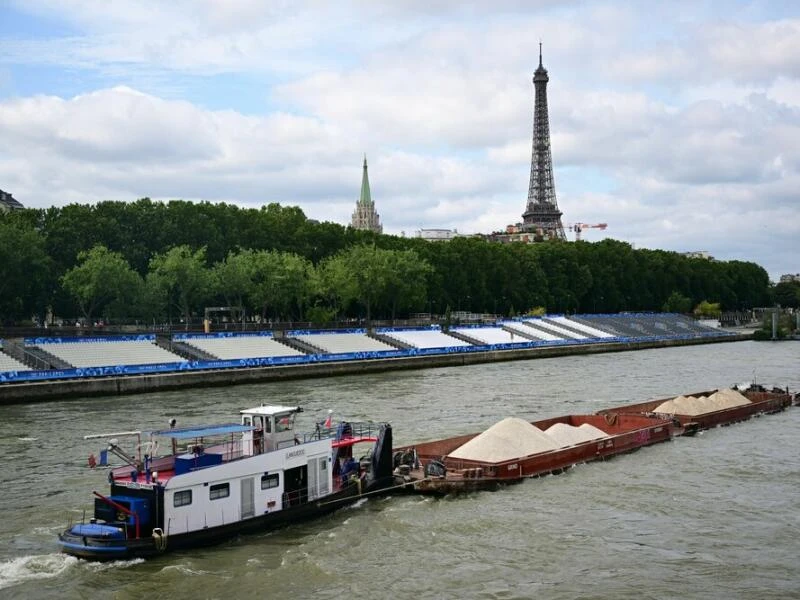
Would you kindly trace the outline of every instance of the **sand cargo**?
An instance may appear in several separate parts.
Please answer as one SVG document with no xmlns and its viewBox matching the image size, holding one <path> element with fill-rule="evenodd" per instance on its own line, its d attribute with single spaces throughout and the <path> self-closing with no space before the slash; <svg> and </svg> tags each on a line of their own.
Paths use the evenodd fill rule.
<svg viewBox="0 0 800 600">
<path fill-rule="evenodd" d="M 482 433 L 476 433 L 397 448 L 394 454 L 397 479 L 407 484 L 407 489 L 416 493 L 440 495 L 451 493 L 494 488 L 500 485 L 517 482 L 525 478 L 560 472 L 576 464 L 604 459 L 671 439 L 673 422 L 670 418 L 658 419 L 641 415 L 613 414 L 609 415 L 567 415 L 529 423 L 515 418 L 504 419 Z"/>
<path fill-rule="evenodd" d="M 717 389 L 681 396 L 651 400 L 646 402 L 601 410 L 598 414 L 605 415 L 642 415 L 659 419 L 670 418 L 675 422 L 675 435 L 690 435 L 701 430 L 747 420 L 757 415 L 781 412 L 795 401 L 796 394 L 780 388 L 768 388 L 758 385 L 752 385 L 746 388 Z"/>
</svg>

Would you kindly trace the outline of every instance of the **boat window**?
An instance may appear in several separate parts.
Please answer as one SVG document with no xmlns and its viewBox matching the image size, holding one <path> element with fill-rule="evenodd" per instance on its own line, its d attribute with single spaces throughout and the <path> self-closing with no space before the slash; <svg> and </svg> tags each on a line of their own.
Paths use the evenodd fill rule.
<svg viewBox="0 0 800 600">
<path fill-rule="evenodd" d="M 261 477 L 261 490 L 266 489 L 275 488 L 279 486 L 279 474 L 266 474 Z"/>
<path fill-rule="evenodd" d="M 209 494 L 210 500 L 214 500 L 224 498 L 230 496 L 230 487 L 228 483 L 221 484 L 211 485 Z"/>
<path fill-rule="evenodd" d="M 276 423 L 276 432 L 288 431 L 293 430 L 294 416 L 293 414 L 280 417 Z"/>
<path fill-rule="evenodd" d="M 173 501 L 174 507 L 178 507 L 190 505 L 192 502 L 192 490 L 185 490 L 183 491 L 179 491 L 174 493 Z"/>
<path fill-rule="evenodd" d="M 249 416 L 243 416 L 243 425 L 246 426 L 251 426 L 252 424 L 252 417 L 248 415 Z"/>
</svg>

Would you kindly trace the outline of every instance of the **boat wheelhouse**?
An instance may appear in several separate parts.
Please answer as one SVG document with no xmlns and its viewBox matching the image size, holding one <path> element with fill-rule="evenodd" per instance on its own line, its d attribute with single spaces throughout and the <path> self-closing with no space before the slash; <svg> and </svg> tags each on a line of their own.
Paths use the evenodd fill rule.
<svg viewBox="0 0 800 600">
<path fill-rule="evenodd" d="M 169 550 L 211 544 L 241 533 L 262 531 L 284 524 L 330 512 L 357 499 L 383 491 L 392 485 L 391 427 L 387 424 L 357 422 L 321 423 L 310 433 L 298 433 L 294 424 L 301 407 L 261 406 L 241 411 L 240 423 L 177 428 L 172 420 L 169 429 L 149 432 L 132 431 L 85 436 L 89 439 L 107 439 L 107 448 L 101 454 L 101 465 L 109 452 L 125 463 L 108 471 L 110 494 L 104 495 L 94 492 L 94 516 L 87 522 L 72 524 L 58 537 L 63 552 L 83 558 L 101 560 L 151 556 Z M 120 437 L 133 442 L 133 451 L 123 450 Z M 354 449 L 367 444 L 359 461 Z"/>
</svg>

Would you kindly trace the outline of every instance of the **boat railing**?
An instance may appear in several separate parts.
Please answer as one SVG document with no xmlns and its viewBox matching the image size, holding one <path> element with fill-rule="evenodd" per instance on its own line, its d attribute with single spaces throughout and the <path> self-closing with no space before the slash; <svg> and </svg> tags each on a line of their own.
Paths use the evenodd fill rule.
<svg viewBox="0 0 800 600">
<path fill-rule="evenodd" d="M 323 423 L 318 423 L 315 430 L 312 432 L 303 434 L 303 443 L 324 439 L 332 439 L 336 441 L 343 441 L 347 440 L 360 441 L 373 441 L 378 439 L 382 423 L 372 422 L 355 422 L 345 421 L 326 428 Z"/>
</svg>

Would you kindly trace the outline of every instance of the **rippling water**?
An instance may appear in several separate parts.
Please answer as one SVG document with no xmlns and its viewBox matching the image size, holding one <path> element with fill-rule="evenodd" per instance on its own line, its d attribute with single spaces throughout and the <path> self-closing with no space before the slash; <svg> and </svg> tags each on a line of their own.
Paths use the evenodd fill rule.
<svg viewBox="0 0 800 600">
<path fill-rule="evenodd" d="M 533 420 L 753 381 L 800 389 L 800 343 L 733 343 L 336 378 L 3 407 L 0 428 L 0 508 L 0 598 L 243 598 L 247 597 L 386 598 L 800 598 L 797 560 L 800 555 L 800 453 L 797 446 L 800 408 L 665 443 L 605 462 L 577 466 L 563 475 L 534 479 L 497 491 L 436 500 L 405 496 L 371 499 L 315 521 L 197 551 L 167 555 L 153 560 L 96 565 L 58 554 L 54 538 L 69 518 L 91 509 L 90 490 L 107 488 L 103 474 L 86 469 L 86 458 L 98 445 L 81 440 L 85 433 L 135 428 L 163 427 L 173 415 L 181 424 L 233 420 L 238 410 L 264 402 L 305 406 L 301 429 L 334 409 L 336 416 L 391 421 L 398 444 L 478 431 L 511 414 Z"/>
</svg>

